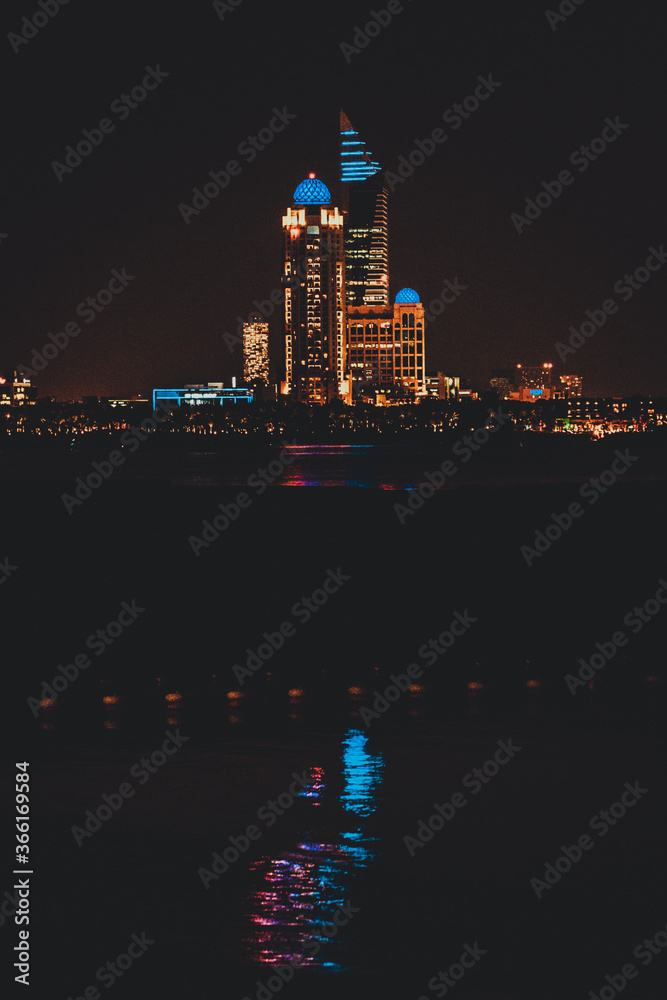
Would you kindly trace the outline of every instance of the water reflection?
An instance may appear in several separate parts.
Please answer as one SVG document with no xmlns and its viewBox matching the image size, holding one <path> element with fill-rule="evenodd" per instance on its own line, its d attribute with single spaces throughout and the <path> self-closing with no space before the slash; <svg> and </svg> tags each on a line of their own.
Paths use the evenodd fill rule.
<svg viewBox="0 0 667 1000">
<path fill-rule="evenodd" d="M 343 771 L 346 785 L 341 800 L 344 808 L 363 817 L 369 816 L 376 809 L 375 790 L 380 781 L 384 764 L 381 753 L 373 757 L 366 749 L 368 738 L 361 730 L 350 730 L 343 743 Z"/>
<path fill-rule="evenodd" d="M 286 963 L 340 971 L 345 969 L 345 935 L 333 939 L 325 931 L 334 911 L 353 895 L 359 872 L 372 863 L 377 855 L 377 839 L 370 835 L 364 822 L 377 809 L 384 766 L 382 754 L 371 754 L 367 748 L 368 736 L 358 729 L 350 729 L 342 742 L 341 764 L 343 787 L 337 796 L 335 789 L 341 778 L 334 773 L 327 782 L 324 767 L 312 767 L 299 795 L 317 812 L 311 815 L 319 823 L 306 832 L 297 834 L 294 847 L 273 858 L 264 856 L 249 867 L 256 887 L 246 897 L 246 914 L 253 926 L 244 943 L 252 962 L 275 965 Z"/>
</svg>

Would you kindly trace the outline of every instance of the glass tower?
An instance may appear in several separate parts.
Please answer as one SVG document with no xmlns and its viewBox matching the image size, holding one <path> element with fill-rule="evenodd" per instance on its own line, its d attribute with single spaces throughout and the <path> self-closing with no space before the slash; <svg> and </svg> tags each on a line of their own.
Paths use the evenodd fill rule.
<svg viewBox="0 0 667 1000">
<path fill-rule="evenodd" d="M 389 305 L 388 290 L 388 190 L 379 164 L 375 160 L 343 111 L 340 113 L 341 161 L 341 174 L 346 212 L 345 239 L 346 271 L 346 299 L 349 306 L 385 306 Z"/>
</svg>

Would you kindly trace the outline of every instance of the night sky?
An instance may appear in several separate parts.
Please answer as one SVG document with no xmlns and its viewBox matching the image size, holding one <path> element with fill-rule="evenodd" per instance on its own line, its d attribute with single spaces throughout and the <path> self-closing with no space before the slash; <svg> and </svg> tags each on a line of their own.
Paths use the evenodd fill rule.
<svg viewBox="0 0 667 1000">
<path fill-rule="evenodd" d="M 82 330 L 36 379 L 41 394 L 67 399 L 89 394 L 146 396 L 154 386 L 225 380 L 241 373 L 241 351 L 230 352 L 223 338 L 281 283 L 281 218 L 298 183 L 312 170 L 326 182 L 338 202 L 338 112 L 342 106 L 384 169 L 391 170 L 437 127 L 449 137 L 390 197 L 390 277 L 392 298 L 404 284 L 417 288 L 425 305 L 440 295 L 446 278 L 467 288 L 427 329 L 427 368 L 467 377 L 486 390 L 492 368 L 553 361 L 555 373 L 581 374 L 588 395 L 665 394 L 665 265 L 624 302 L 613 286 L 666 240 L 664 166 L 665 136 L 663 5 L 656 0 L 571 3 L 573 13 L 551 27 L 541 2 L 450 4 L 411 0 L 363 50 L 346 58 L 341 48 L 384 2 L 263 3 L 245 0 L 219 14 L 211 2 L 170 4 L 72 0 L 15 52 L 8 36 L 41 9 L 31 0 L 3 4 L 3 141 L 0 237 L 3 341 L 0 366 L 7 374 L 72 321 Z M 612 297 L 620 308 L 582 348 L 561 363 L 554 345 Z M 233 158 L 242 169 L 212 203 L 186 224 L 178 208 Z M 519 235 L 510 217 L 567 168 L 574 182 Z M 52 165 L 106 117 L 115 127 L 61 182 Z M 569 162 L 572 151 L 601 135 L 607 116 L 628 126 L 583 173 Z M 76 312 L 78 304 L 108 285 L 113 268 L 135 277 L 89 325 Z M 457 130 L 442 115 L 473 92 L 481 75 L 502 84 Z M 277 108 L 297 117 L 251 162 L 238 145 L 269 124 Z M 111 105 L 157 67 L 168 76 L 134 109 L 112 112 Z M 280 307 L 270 321 L 274 370 L 280 358 Z"/>
</svg>

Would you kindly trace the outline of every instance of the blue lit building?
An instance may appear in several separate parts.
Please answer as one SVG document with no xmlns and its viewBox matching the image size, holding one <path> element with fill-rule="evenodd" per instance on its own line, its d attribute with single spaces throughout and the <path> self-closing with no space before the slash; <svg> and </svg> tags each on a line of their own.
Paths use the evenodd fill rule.
<svg viewBox="0 0 667 1000">
<path fill-rule="evenodd" d="M 344 194 L 346 275 L 346 302 L 353 306 L 385 306 L 389 304 L 388 289 L 388 191 L 379 163 L 375 161 L 345 113 L 340 111 L 340 135 L 341 179 Z"/>
<path fill-rule="evenodd" d="M 189 405 L 218 404 L 245 402 L 249 403 L 253 401 L 253 390 L 246 388 L 225 388 L 219 383 L 211 383 L 206 386 L 200 385 L 192 385 L 174 389 L 154 389 L 152 393 L 152 401 L 153 411 L 156 410 L 160 401 L 175 400 L 179 407 L 184 403 Z"/>
</svg>

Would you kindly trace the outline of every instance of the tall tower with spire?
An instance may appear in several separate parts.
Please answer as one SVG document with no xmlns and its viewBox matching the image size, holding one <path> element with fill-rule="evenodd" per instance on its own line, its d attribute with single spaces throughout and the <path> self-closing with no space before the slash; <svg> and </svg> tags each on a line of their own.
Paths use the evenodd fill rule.
<svg viewBox="0 0 667 1000">
<path fill-rule="evenodd" d="M 388 191 L 379 163 L 373 159 L 365 144 L 345 113 L 340 111 L 340 142 L 341 180 L 343 188 L 343 205 L 346 211 L 345 238 L 346 278 L 346 298 L 348 306 L 389 306 L 388 247 Z"/>
</svg>

